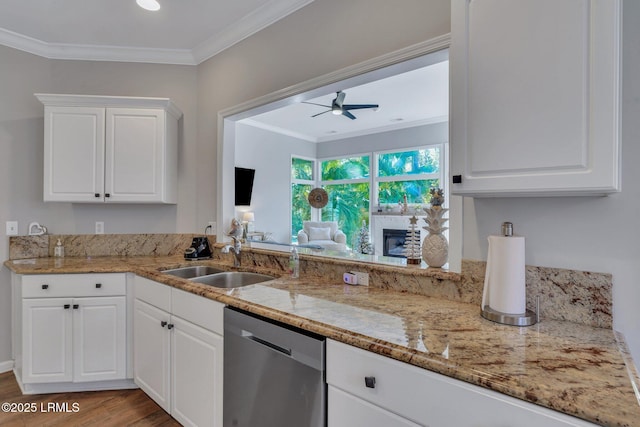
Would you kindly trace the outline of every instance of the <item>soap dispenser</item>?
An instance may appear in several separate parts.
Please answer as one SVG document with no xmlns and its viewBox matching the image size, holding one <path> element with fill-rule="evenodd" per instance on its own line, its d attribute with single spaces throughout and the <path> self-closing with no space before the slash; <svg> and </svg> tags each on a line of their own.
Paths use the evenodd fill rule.
<svg viewBox="0 0 640 427">
<path fill-rule="evenodd" d="M 64 247 L 62 243 L 60 237 L 59 239 L 58 237 L 57 242 L 54 248 L 54 257 L 64 257 Z"/>
</svg>

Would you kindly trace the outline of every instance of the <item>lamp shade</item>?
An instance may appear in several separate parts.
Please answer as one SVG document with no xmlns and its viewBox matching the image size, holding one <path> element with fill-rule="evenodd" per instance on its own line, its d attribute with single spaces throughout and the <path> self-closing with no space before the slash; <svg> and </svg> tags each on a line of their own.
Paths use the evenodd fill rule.
<svg viewBox="0 0 640 427">
<path fill-rule="evenodd" d="M 255 221 L 254 213 L 252 212 L 245 212 L 243 215 L 243 221 L 247 222 L 251 222 Z"/>
</svg>

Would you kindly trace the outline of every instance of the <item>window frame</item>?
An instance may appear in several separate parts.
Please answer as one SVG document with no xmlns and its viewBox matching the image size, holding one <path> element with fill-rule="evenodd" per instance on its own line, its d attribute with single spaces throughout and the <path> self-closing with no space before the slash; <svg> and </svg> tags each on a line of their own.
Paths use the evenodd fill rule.
<svg viewBox="0 0 640 427">
<path fill-rule="evenodd" d="M 447 141 L 438 143 L 417 145 L 377 151 L 361 152 L 329 157 L 315 158 L 291 154 L 290 166 L 295 158 L 313 162 L 313 180 L 294 179 L 290 174 L 289 199 L 289 215 L 291 235 L 289 241 L 294 242 L 292 210 L 293 206 L 292 193 L 292 184 L 310 185 L 314 188 L 323 188 L 329 185 L 337 185 L 369 183 L 369 227 L 378 207 L 393 206 L 397 204 L 393 203 L 379 204 L 379 183 L 388 182 L 438 179 L 440 187 L 445 191 L 445 206 L 449 206 L 449 185 L 447 181 L 449 160 L 449 145 Z M 378 165 L 379 155 L 394 153 L 399 153 L 434 148 L 439 148 L 439 172 L 433 173 L 408 174 L 380 177 L 378 175 Z M 369 156 L 369 178 L 361 178 L 334 180 L 322 180 L 322 163 L 327 161 L 362 157 Z M 311 211 L 311 221 L 320 221 L 322 216 L 322 209 L 310 207 Z"/>
<path fill-rule="evenodd" d="M 446 143 L 438 143 L 434 144 L 429 144 L 412 147 L 398 148 L 394 149 L 377 151 L 373 152 L 374 161 L 373 162 L 372 186 L 371 201 L 375 195 L 375 202 L 371 208 L 378 207 L 382 207 L 395 205 L 395 203 L 387 203 L 381 204 L 379 200 L 379 183 L 386 182 L 411 181 L 430 180 L 437 179 L 445 192 L 445 200 L 448 200 L 448 192 L 446 188 L 445 171 L 447 163 Z M 382 177 L 378 176 L 379 170 L 379 156 L 384 154 L 399 153 L 429 149 L 435 147 L 439 148 L 439 172 L 435 173 L 406 174 Z"/>
</svg>

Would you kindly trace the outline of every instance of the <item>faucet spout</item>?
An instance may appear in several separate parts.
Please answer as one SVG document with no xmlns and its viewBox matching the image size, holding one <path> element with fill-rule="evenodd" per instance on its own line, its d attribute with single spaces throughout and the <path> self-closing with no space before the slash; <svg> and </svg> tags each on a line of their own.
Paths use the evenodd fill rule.
<svg viewBox="0 0 640 427">
<path fill-rule="evenodd" d="M 234 256 L 234 267 L 241 267 L 241 241 L 237 238 L 232 236 L 233 241 L 233 245 L 225 245 L 220 252 L 225 253 L 233 252 Z"/>
</svg>

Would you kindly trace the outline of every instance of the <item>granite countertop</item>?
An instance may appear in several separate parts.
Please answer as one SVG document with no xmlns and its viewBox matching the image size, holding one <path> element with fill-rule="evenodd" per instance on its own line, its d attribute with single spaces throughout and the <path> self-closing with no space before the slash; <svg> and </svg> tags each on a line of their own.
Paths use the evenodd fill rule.
<svg viewBox="0 0 640 427">
<path fill-rule="evenodd" d="M 158 270 L 194 264 L 184 261 L 181 256 L 152 257 L 44 258 L 4 262 L 6 267 L 19 274 L 133 272 L 141 276 L 292 325 L 386 356 L 606 426 L 640 426 L 640 397 L 637 393 L 640 381 L 622 336 L 609 329 L 592 327 L 565 321 L 543 321 L 536 325 L 524 328 L 500 325 L 481 318 L 477 305 L 368 287 L 346 285 L 303 275 L 300 279 L 280 278 L 266 283 L 233 289 L 218 289 L 163 274 Z M 220 265 L 216 260 L 196 263 Z M 282 271 L 271 271 L 272 275 L 280 276 Z"/>
</svg>

